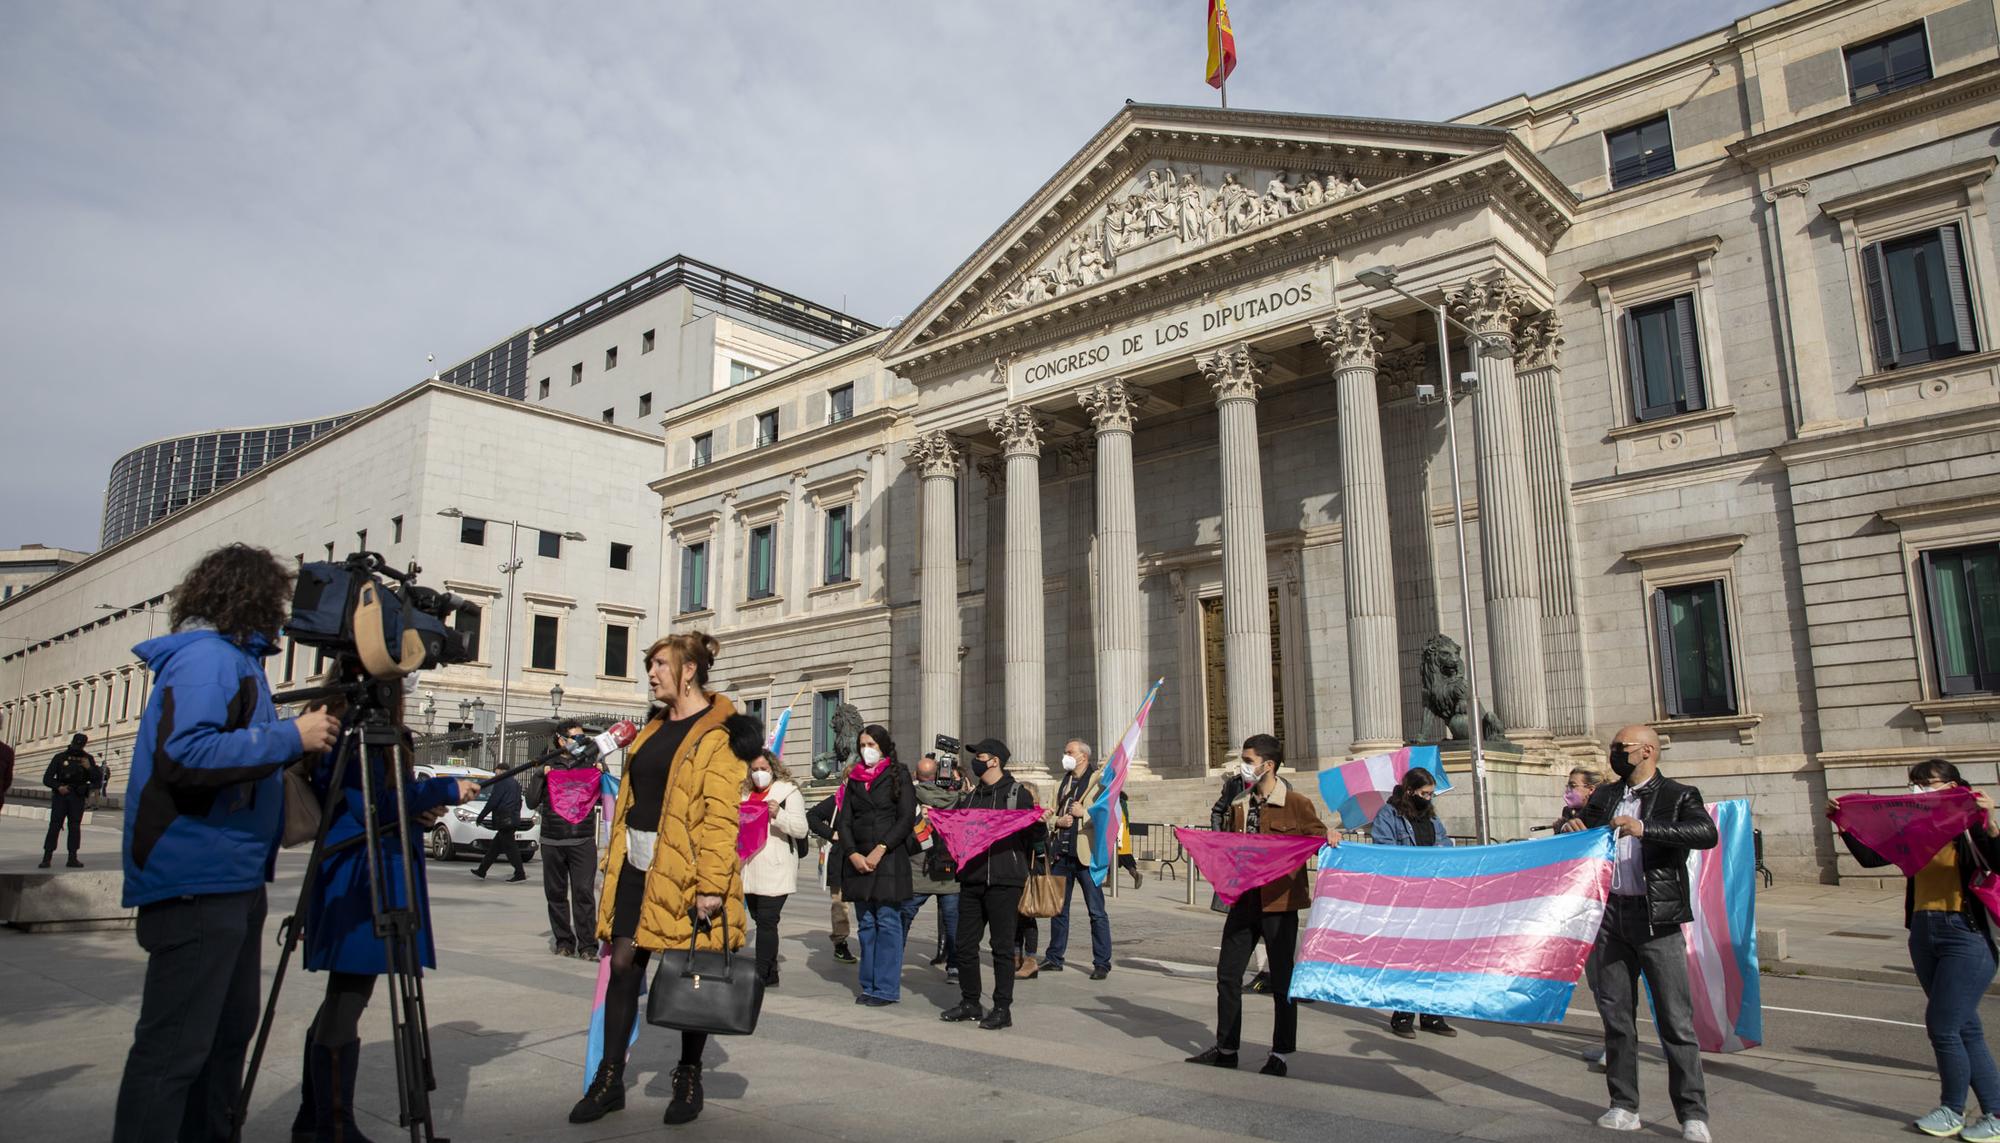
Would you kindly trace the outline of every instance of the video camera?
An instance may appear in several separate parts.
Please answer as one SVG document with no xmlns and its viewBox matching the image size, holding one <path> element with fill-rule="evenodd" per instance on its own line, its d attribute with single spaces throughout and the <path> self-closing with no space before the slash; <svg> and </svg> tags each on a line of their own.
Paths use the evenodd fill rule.
<svg viewBox="0 0 2000 1143">
<path fill-rule="evenodd" d="M 362 551 L 337 562 L 312 562 L 300 567 L 290 615 L 283 630 L 297 642 L 357 661 L 368 677 L 392 680 L 418 671 L 472 660 L 461 633 L 446 623 L 446 619 L 464 614 L 475 606 L 454 594 L 420 586 L 414 581 L 421 569 L 412 564 L 408 572 L 395 571 L 378 553 Z"/>
<path fill-rule="evenodd" d="M 955 779 L 958 771 L 958 757 L 963 745 L 958 738 L 942 734 L 935 737 L 934 746 L 938 762 L 938 777 L 941 782 Z"/>
</svg>

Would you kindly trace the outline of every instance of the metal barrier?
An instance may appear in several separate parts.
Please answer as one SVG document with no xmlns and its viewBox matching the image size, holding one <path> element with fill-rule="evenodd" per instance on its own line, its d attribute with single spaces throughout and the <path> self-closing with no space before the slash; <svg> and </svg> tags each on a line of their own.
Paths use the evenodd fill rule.
<svg viewBox="0 0 2000 1143">
<path fill-rule="evenodd" d="M 1176 872 L 1176 866 L 1185 871 L 1187 859 L 1170 824 L 1129 822 L 1132 852 L 1135 861 L 1152 861 L 1156 863 L 1158 874 L 1177 880 L 1182 875 Z"/>
</svg>

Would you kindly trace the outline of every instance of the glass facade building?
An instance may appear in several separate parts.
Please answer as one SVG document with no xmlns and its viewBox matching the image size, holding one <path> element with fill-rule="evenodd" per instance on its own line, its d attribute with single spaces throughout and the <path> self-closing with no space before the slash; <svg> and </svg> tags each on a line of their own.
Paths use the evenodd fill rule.
<svg viewBox="0 0 2000 1143">
<path fill-rule="evenodd" d="M 114 463 L 107 488 L 101 532 L 101 546 L 108 547 L 203 498 L 342 425 L 357 415 L 351 414 L 290 424 L 208 432 L 151 442 L 124 454 Z"/>
</svg>

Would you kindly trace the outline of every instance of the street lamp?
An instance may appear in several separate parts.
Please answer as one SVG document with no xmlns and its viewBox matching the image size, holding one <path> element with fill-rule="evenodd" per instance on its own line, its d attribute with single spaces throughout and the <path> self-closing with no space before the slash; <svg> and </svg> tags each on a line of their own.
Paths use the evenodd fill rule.
<svg viewBox="0 0 2000 1143">
<path fill-rule="evenodd" d="M 560 718 L 562 702 L 565 693 L 562 685 L 558 682 L 550 688 L 549 694 L 552 710 L 552 718 Z"/>
<path fill-rule="evenodd" d="M 425 693 L 425 699 L 420 711 L 425 718 L 427 733 L 433 733 L 437 708 L 435 691 Z"/>
<path fill-rule="evenodd" d="M 1451 318 L 1443 305 L 1434 306 L 1397 285 L 1398 270 L 1389 266 L 1376 266 L 1356 272 L 1355 279 L 1369 288 L 1389 290 L 1434 313 L 1436 321 L 1442 395 L 1421 384 L 1418 388 L 1419 403 L 1443 402 L 1446 407 L 1454 528 L 1460 584 L 1468 703 L 1467 719 L 1471 745 L 1477 841 L 1482 844 L 1490 843 L 1490 812 L 1483 742 L 1483 730 L 1473 629 L 1471 595 L 1456 432 L 1452 407 L 1456 400 L 1451 371 L 1448 324 L 1457 326 L 1470 336 L 1474 350 L 1482 357 L 1507 357 L 1512 349 L 1503 341 L 1482 334 Z M 1462 392 L 1476 386 L 1476 374 L 1468 374 L 1458 387 Z"/>
<path fill-rule="evenodd" d="M 503 752 L 511 695 L 511 659 L 515 585 L 516 574 L 524 564 L 518 555 L 518 536 L 521 526 L 519 520 L 491 521 L 508 523 L 510 527 L 510 548 L 508 560 L 497 567 L 506 577 L 505 614 L 499 721 Z M 444 518 L 461 519 L 466 515 L 459 507 L 453 506 L 440 510 L 437 514 Z M 588 538 L 578 531 L 561 532 L 563 539 L 574 542 L 583 542 Z"/>
</svg>

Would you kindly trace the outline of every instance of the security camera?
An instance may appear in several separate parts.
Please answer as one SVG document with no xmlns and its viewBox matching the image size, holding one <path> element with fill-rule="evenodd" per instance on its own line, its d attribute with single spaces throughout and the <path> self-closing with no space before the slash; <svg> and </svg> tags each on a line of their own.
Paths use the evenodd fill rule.
<svg viewBox="0 0 2000 1143">
<path fill-rule="evenodd" d="M 1460 374 L 1458 381 L 1458 387 L 1461 392 L 1469 393 L 1474 392 L 1479 388 L 1479 376 L 1476 372 L 1468 371 Z"/>
<path fill-rule="evenodd" d="M 1415 398 L 1419 404 L 1429 404 L 1438 400 L 1436 388 L 1433 384 L 1421 383 L 1415 386 Z"/>
</svg>

